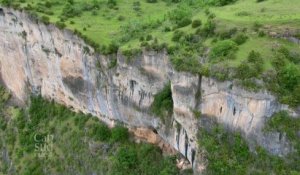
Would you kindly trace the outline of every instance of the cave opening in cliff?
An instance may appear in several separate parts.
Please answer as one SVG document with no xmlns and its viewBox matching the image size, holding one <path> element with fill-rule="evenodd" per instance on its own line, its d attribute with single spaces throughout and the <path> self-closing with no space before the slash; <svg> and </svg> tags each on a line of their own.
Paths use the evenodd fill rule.
<svg viewBox="0 0 300 175">
<path fill-rule="evenodd" d="M 154 128 L 152 128 L 152 131 L 156 134 L 158 134 L 158 131 Z"/>
</svg>

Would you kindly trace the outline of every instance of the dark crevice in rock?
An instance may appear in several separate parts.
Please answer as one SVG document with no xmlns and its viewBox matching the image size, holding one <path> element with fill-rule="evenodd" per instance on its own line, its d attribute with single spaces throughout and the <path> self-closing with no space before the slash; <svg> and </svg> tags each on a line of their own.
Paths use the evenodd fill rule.
<svg viewBox="0 0 300 175">
<path fill-rule="evenodd" d="M 129 94 L 132 95 L 133 95 L 134 91 L 134 88 L 137 83 L 135 80 L 131 80 L 129 81 L 131 93 Z"/>
<path fill-rule="evenodd" d="M 234 106 L 233 110 L 233 114 L 235 117 L 236 112 L 236 108 Z"/>
<path fill-rule="evenodd" d="M 197 91 L 195 95 L 196 102 L 195 106 L 196 110 L 200 105 L 201 101 L 201 91 L 202 77 L 200 74 L 198 77 Z"/>
<path fill-rule="evenodd" d="M 188 147 L 188 137 L 186 133 L 185 134 L 185 157 L 187 157 Z"/>
<path fill-rule="evenodd" d="M 0 16 L 5 16 L 5 14 L 3 8 L 0 8 Z"/>
<path fill-rule="evenodd" d="M 177 147 L 179 150 L 180 137 L 181 125 L 176 121 L 175 120 L 176 124 L 177 133 L 176 137 Z"/>
<path fill-rule="evenodd" d="M 152 131 L 156 134 L 158 134 L 158 131 L 154 128 L 152 128 Z"/>
<path fill-rule="evenodd" d="M 56 47 L 55 49 L 55 54 L 59 56 L 60 57 L 62 57 L 62 55 L 57 49 Z"/>
<path fill-rule="evenodd" d="M 78 93 L 86 91 L 85 90 L 85 86 L 86 88 L 85 84 L 88 83 L 81 77 L 75 77 L 67 76 L 69 77 L 64 77 L 63 79 L 63 83 L 67 85 L 70 90 L 71 90 L 73 94 L 78 94 Z"/>
<path fill-rule="evenodd" d="M 192 167 L 195 159 L 196 151 L 193 149 L 192 148 L 191 155 L 191 159 Z"/>
<path fill-rule="evenodd" d="M 25 55 L 26 59 L 25 57 L 26 61 L 25 66 L 27 70 L 30 70 L 28 71 L 29 75 L 27 77 L 28 86 L 26 87 L 30 87 L 33 88 L 31 87 L 32 85 L 31 86 L 32 82 L 31 84 L 32 78 L 32 73 L 33 75 L 32 70 L 31 68 L 34 67 L 30 65 L 30 56 L 28 47 L 26 43 L 26 39 L 24 45 L 24 51 Z"/>
<path fill-rule="evenodd" d="M 142 88 L 139 92 L 140 97 L 139 102 L 139 107 L 141 105 L 144 99 L 147 95 L 147 91 L 146 93 Z"/>
<path fill-rule="evenodd" d="M 282 139 L 283 135 L 280 131 L 279 136 L 279 141 L 283 140 Z"/>
</svg>

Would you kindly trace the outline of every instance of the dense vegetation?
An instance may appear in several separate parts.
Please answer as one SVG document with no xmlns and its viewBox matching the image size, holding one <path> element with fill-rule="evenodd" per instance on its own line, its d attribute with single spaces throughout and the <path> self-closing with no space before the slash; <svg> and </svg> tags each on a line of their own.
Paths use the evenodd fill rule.
<svg viewBox="0 0 300 175">
<path fill-rule="evenodd" d="M 208 160 L 208 164 L 206 174 L 228 174 L 243 175 L 247 174 L 260 175 L 270 174 L 291 175 L 296 175 L 300 174 L 300 169 L 299 164 L 300 160 L 300 149 L 299 145 L 300 143 L 299 138 L 294 137 L 296 132 L 300 130 L 299 120 L 298 118 L 297 125 L 292 124 L 293 120 L 286 115 L 286 113 L 282 113 L 275 116 L 269 121 L 268 128 L 269 128 L 267 132 L 272 131 L 279 131 L 283 133 L 285 132 L 289 133 L 288 139 L 289 138 L 293 137 L 294 144 L 299 146 L 296 149 L 296 153 L 292 153 L 286 157 L 282 158 L 268 154 L 263 148 L 257 146 L 255 150 L 250 151 L 248 144 L 239 133 L 230 131 L 211 120 L 209 124 L 205 122 L 203 126 L 199 131 L 199 146 L 205 150 L 205 156 Z"/>
<path fill-rule="evenodd" d="M 167 117 L 171 116 L 173 112 L 173 101 L 172 96 L 171 85 L 169 82 L 163 89 L 163 90 L 159 92 L 154 96 L 154 100 L 151 107 L 151 110 L 155 115 L 160 117 L 165 123 L 168 118 Z"/>
<path fill-rule="evenodd" d="M 282 37 L 290 37 L 299 38 L 300 16 L 296 7 L 300 6 L 300 1 L 296 0 L 186 0 L 144 0 L 140 1 L 130 0 L 49 0 L 45 1 L 33 0 L 2 0 L 3 5 L 25 10 L 45 23 L 55 23 L 58 27 L 71 29 L 102 54 L 114 54 L 120 49 L 126 57 L 130 57 L 141 52 L 141 49 L 160 51 L 166 48 L 171 58 L 171 61 L 176 69 L 213 77 L 220 80 L 236 80 L 238 84 L 250 90 L 256 91 L 265 88 L 277 96 L 281 102 L 294 107 L 299 106 L 300 76 L 299 70 L 300 56 L 299 44 L 288 41 Z M 111 68 L 118 63 L 113 60 Z"/>
<path fill-rule="evenodd" d="M 61 105 L 45 100 L 40 97 L 32 97 L 29 109 L 21 109 L 4 105 L 8 99 L 9 95 L 1 86 L 0 91 L 0 102 L 1 106 L 0 115 L 0 151 L 4 154 L 0 158 L 0 174 L 14 174 L 31 175 L 54 174 L 105 174 L 126 175 L 131 174 L 142 175 L 167 175 L 179 173 L 175 165 L 175 157 L 165 157 L 160 149 L 153 145 L 143 143 L 137 144 L 133 142 L 127 129 L 119 125 L 111 129 L 94 117 L 80 113 L 73 112 Z M 48 141 L 43 139 L 49 138 Z"/>
</svg>

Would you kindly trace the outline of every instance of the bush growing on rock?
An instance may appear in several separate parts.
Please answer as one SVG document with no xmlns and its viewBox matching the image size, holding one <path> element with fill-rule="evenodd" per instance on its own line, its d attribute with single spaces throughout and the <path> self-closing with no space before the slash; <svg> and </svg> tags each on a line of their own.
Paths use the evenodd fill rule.
<svg viewBox="0 0 300 175">
<path fill-rule="evenodd" d="M 113 54 L 117 54 L 119 48 L 119 44 L 116 42 L 111 42 L 105 50 L 102 50 L 103 53 L 107 55 Z"/>
<path fill-rule="evenodd" d="M 197 74 L 197 73 L 201 73 L 201 69 L 202 67 L 199 60 L 198 61 L 197 57 L 189 55 L 188 57 L 184 57 L 188 55 L 174 55 L 171 57 L 171 61 L 177 71 L 178 70 L 182 71 L 191 72 Z"/>
<path fill-rule="evenodd" d="M 64 29 L 66 26 L 64 22 L 57 21 L 56 24 L 56 26 L 60 29 Z"/>
<path fill-rule="evenodd" d="M 154 100 L 151 106 L 151 111 L 156 115 L 160 117 L 164 120 L 165 120 L 165 117 L 170 116 L 173 110 L 173 101 L 172 96 L 171 85 L 169 82 L 163 89 L 154 96 Z"/>
<path fill-rule="evenodd" d="M 47 16 L 43 16 L 40 18 L 43 23 L 47 25 L 50 23 L 50 18 Z"/>
</svg>

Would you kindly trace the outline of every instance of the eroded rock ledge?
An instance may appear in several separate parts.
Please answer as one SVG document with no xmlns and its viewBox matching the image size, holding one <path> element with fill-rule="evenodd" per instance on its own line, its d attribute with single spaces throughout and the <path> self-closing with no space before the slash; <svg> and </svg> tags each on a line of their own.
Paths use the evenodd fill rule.
<svg viewBox="0 0 300 175">
<path fill-rule="evenodd" d="M 21 102 L 25 102 L 30 93 L 36 93 L 82 112 L 94 114 L 108 124 L 113 125 L 117 120 L 130 126 L 135 127 L 153 128 L 163 139 L 180 152 L 189 160 L 195 169 L 199 168 L 204 169 L 198 153 L 197 138 L 198 123 L 193 111 L 199 111 L 204 115 L 216 117 L 218 121 L 225 124 L 231 128 L 241 130 L 248 140 L 253 140 L 263 146 L 274 154 L 285 155 L 290 149 L 287 141 L 277 134 L 264 135 L 261 130 L 264 125 L 266 118 L 271 116 L 275 112 L 288 108 L 284 105 L 279 104 L 273 96 L 266 92 L 252 93 L 245 91 L 229 82 L 220 83 L 212 79 L 175 71 L 171 65 L 167 53 L 145 52 L 137 58 L 127 64 L 123 55 L 117 55 L 118 64 L 115 68 L 109 69 L 109 57 L 86 52 L 84 48 L 89 47 L 79 38 L 66 30 L 62 31 L 51 25 L 47 26 L 31 19 L 27 14 L 9 9 L 4 9 L 0 15 L 0 64 L 1 78 L 6 86 Z M 160 91 L 170 81 L 174 106 L 172 121 L 166 125 L 157 117 L 153 116 L 150 112 L 150 107 L 154 99 L 154 95 Z"/>
</svg>

